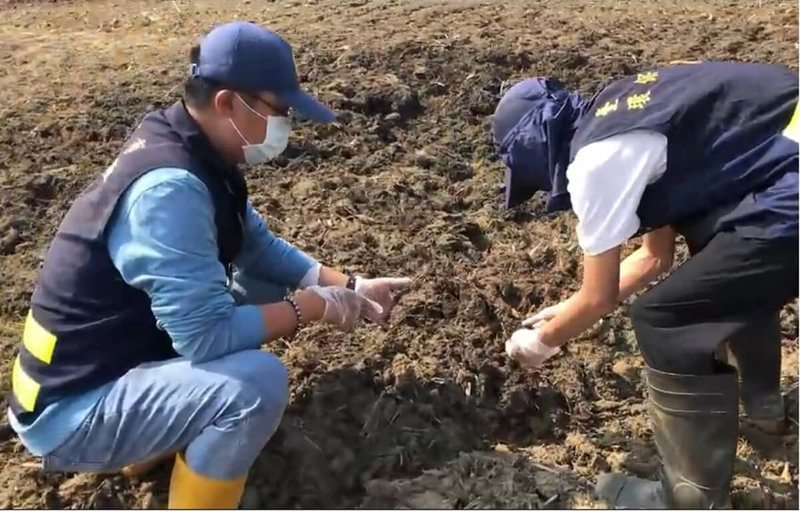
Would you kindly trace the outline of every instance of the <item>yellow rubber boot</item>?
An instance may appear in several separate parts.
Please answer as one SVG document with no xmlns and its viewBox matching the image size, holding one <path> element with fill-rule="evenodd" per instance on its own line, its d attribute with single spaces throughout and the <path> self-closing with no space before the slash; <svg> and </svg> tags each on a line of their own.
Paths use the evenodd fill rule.
<svg viewBox="0 0 800 512">
<path fill-rule="evenodd" d="M 177 454 L 170 482 L 168 505 L 168 509 L 234 509 L 238 508 L 247 477 L 246 475 L 232 480 L 222 480 L 206 477 L 195 472 L 187 465 L 182 454 Z"/>
</svg>

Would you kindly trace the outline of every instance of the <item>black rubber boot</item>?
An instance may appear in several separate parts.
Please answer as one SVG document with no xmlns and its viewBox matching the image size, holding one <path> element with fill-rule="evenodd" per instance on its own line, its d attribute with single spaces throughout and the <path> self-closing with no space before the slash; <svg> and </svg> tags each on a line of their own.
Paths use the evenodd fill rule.
<svg viewBox="0 0 800 512">
<path fill-rule="evenodd" d="M 729 490 L 737 444 L 738 426 L 738 385 L 736 371 L 729 366 L 720 364 L 720 372 L 710 375 L 685 375 L 671 374 L 647 368 L 647 381 L 650 397 L 650 413 L 654 431 L 654 438 L 663 463 L 663 490 L 668 505 L 672 508 L 714 509 L 730 507 Z"/>
<path fill-rule="evenodd" d="M 667 504 L 662 483 L 658 481 L 653 481 L 619 473 L 606 473 L 598 476 L 595 488 L 596 493 L 609 504 L 609 509 L 637 509 L 658 510 L 670 508 Z"/>
<path fill-rule="evenodd" d="M 725 342 L 720 351 L 721 355 L 720 359 L 735 367 L 739 375 L 741 399 L 744 413 L 750 421 L 763 430 L 775 434 L 783 432 L 786 426 L 783 398 L 780 389 L 781 347 L 780 316 L 777 312 L 760 321 L 752 323 Z"/>
<path fill-rule="evenodd" d="M 603 474 L 597 479 L 596 492 L 614 509 L 651 509 L 680 508 L 707 509 L 730 508 L 729 489 L 737 445 L 738 423 L 738 389 L 736 371 L 729 366 L 720 364 L 720 373 L 700 376 L 671 374 L 647 368 L 645 372 L 649 395 L 650 415 L 653 426 L 655 441 L 663 463 L 662 481 L 658 482 L 619 474 Z"/>
</svg>

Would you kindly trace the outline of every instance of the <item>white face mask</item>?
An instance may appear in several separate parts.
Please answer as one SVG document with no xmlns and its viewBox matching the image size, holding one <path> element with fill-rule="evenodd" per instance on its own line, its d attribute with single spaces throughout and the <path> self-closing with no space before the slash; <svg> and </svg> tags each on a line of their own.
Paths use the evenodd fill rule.
<svg viewBox="0 0 800 512">
<path fill-rule="evenodd" d="M 288 116 L 264 116 L 250 107 L 237 93 L 236 96 L 251 112 L 267 122 L 267 126 L 264 141 L 258 144 L 251 144 L 242 134 L 231 118 L 228 119 L 237 133 L 247 145 L 242 146 L 245 162 L 248 164 L 257 164 L 271 160 L 281 154 L 287 146 L 289 137 L 291 130 L 291 122 Z"/>
</svg>

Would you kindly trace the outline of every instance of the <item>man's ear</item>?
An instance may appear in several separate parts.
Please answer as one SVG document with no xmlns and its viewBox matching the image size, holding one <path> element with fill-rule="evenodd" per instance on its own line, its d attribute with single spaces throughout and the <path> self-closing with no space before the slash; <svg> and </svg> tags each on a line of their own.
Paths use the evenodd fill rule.
<svg viewBox="0 0 800 512">
<path fill-rule="evenodd" d="M 231 117 L 233 112 L 233 106 L 235 99 L 235 92 L 229 89 L 221 89 L 215 93 L 212 101 L 212 105 L 216 113 L 223 117 Z"/>
</svg>

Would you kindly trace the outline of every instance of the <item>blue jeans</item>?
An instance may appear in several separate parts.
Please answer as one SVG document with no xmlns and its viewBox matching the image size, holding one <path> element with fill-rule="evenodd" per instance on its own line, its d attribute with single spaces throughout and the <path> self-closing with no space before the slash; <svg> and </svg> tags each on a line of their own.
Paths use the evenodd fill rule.
<svg viewBox="0 0 800 512">
<path fill-rule="evenodd" d="M 262 448 L 278 427 L 288 400 L 288 375 L 280 360 L 273 355 L 259 350 L 246 350 L 199 364 L 180 358 L 140 365 L 117 380 L 84 421 L 80 428 L 63 444 L 44 457 L 44 470 L 49 471 L 67 471 L 114 472 L 125 466 L 167 453 L 185 450 L 185 459 L 190 468 L 204 476 L 220 479 L 232 479 L 244 475 Z M 238 302 L 258 304 L 279 301 L 287 291 L 273 284 L 251 279 L 237 272 L 229 289 Z"/>
</svg>

